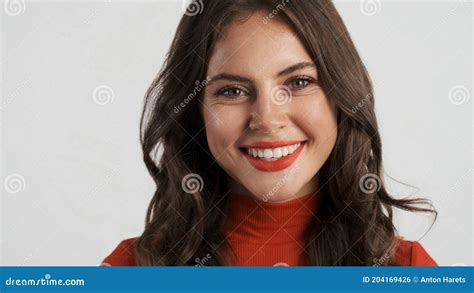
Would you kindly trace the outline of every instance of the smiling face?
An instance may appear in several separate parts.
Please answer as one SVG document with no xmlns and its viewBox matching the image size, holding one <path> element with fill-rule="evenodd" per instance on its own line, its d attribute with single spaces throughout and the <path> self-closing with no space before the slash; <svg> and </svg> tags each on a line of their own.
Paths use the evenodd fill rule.
<svg viewBox="0 0 474 293">
<path fill-rule="evenodd" d="M 318 172 L 329 156 L 335 144 L 337 133 L 336 108 L 318 84 L 317 69 L 312 59 L 299 39 L 286 24 L 275 19 L 264 25 L 263 20 L 266 13 L 256 13 L 243 22 L 235 22 L 227 27 L 223 38 L 217 42 L 210 60 L 207 75 L 211 79 L 204 91 L 202 110 L 208 144 L 214 158 L 230 177 L 230 188 L 233 192 L 249 195 L 264 201 L 277 202 L 286 201 L 315 191 L 319 188 Z"/>
</svg>

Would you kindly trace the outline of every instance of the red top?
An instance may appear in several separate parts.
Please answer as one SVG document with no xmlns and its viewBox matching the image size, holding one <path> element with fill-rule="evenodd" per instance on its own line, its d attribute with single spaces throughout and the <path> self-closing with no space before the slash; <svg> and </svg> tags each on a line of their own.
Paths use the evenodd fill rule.
<svg viewBox="0 0 474 293">
<path fill-rule="evenodd" d="M 320 200 L 320 193 L 316 192 L 289 201 L 276 203 L 259 201 L 244 195 L 231 193 L 229 200 L 229 213 L 226 225 L 226 235 L 235 257 L 232 260 L 232 265 L 243 266 L 299 266 L 303 265 L 304 230 L 313 217 L 317 217 L 316 213 Z M 410 241 L 397 238 L 396 260 L 403 266 L 438 266 L 418 241 Z M 109 256 L 104 259 L 101 265 L 112 266 L 136 266 L 132 247 L 136 238 L 131 238 L 122 241 Z"/>
</svg>

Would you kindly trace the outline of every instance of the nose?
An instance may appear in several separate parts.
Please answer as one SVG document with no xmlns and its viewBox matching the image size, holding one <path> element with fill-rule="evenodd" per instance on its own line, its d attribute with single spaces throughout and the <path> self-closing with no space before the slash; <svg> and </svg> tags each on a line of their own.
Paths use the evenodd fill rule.
<svg viewBox="0 0 474 293">
<path fill-rule="evenodd" d="M 285 128 L 288 124 L 289 120 L 287 110 L 288 112 L 288 107 L 284 104 L 276 102 L 272 95 L 273 90 L 270 89 L 264 93 L 260 93 L 256 98 L 252 104 L 251 108 L 250 119 L 250 123 L 249 128 L 255 131 L 268 134 L 269 133 L 275 133 L 279 130 Z"/>
</svg>

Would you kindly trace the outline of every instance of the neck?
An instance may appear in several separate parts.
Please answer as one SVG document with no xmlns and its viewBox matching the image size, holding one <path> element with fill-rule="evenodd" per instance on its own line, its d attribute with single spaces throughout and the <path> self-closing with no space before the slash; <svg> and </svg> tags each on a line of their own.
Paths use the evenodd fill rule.
<svg viewBox="0 0 474 293">
<path fill-rule="evenodd" d="M 233 265 L 246 266 L 304 265 L 306 257 L 304 248 L 307 241 L 305 235 L 308 227 L 316 216 L 320 200 L 320 192 L 314 192 L 283 202 L 265 202 L 246 195 L 233 192 L 228 195 L 228 212 L 226 222 L 226 236 L 231 249 L 232 260 Z"/>
<path fill-rule="evenodd" d="M 306 228 L 314 218 L 316 218 L 317 208 L 319 204 L 320 193 L 316 191 L 304 195 L 281 202 L 267 202 L 253 198 L 253 197 L 234 192 L 229 193 L 229 211 L 227 225 L 227 230 L 231 237 L 241 238 L 242 237 L 249 241 L 258 242 L 284 242 L 293 241 L 304 242 L 304 232 Z"/>
</svg>

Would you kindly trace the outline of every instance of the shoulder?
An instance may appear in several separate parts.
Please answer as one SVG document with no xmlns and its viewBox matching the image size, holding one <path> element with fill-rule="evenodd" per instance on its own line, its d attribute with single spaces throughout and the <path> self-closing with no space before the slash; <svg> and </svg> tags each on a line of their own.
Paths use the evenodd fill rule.
<svg viewBox="0 0 474 293">
<path fill-rule="evenodd" d="M 134 237 L 136 238 L 131 238 L 121 241 L 115 249 L 102 261 L 101 266 L 135 266 L 134 245 L 138 237 Z"/>
<path fill-rule="evenodd" d="M 405 240 L 400 237 L 397 241 L 396 256 L 396 260 L 403 266 L 439 266 L 436 262 L 418 241 Z"/>
</svg>

